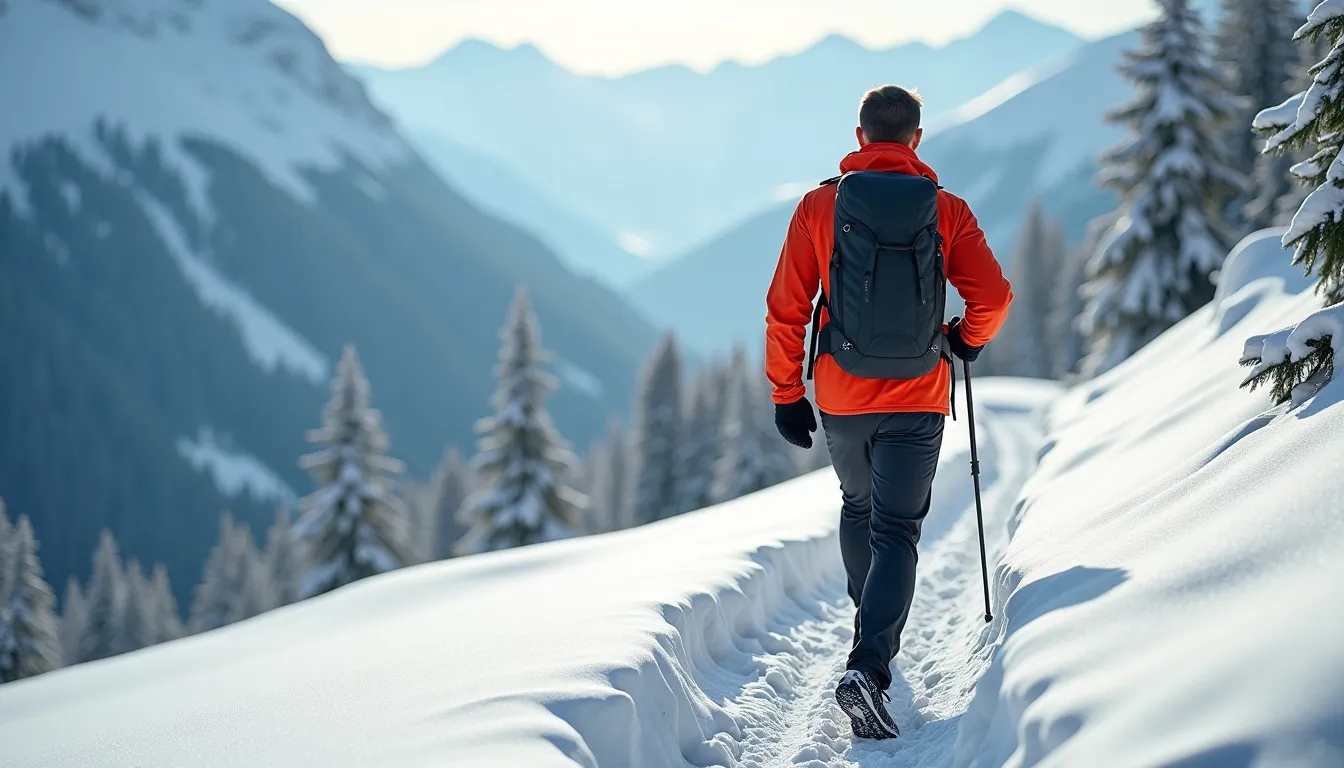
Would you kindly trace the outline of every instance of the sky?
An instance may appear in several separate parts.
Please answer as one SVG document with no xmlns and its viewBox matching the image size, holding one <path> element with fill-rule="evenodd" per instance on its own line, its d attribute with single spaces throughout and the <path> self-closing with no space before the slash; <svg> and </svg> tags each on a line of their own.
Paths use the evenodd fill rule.
<svg viewBox="0 0 1344 768">
<path fill-rule="evenodd" d="M 387 66 L 411 66 L 425 63 L 465 38 L 481 38 L 506 47 L 530 42 L 563 66 L 580 73 L 616 75 L 669 63 L 682 63 L 703 71 L 726 59 L 755 63 L 804 49 L 827 34 L 840 33 L 871 47 L 884 47 L 916 39 L 935 44 L 969 34 L 999 12 L 1012 7 L 1090 38 L 1136 26 L 1155 12 L 1152 0 L 815 0 L 275 0 L 317 30 L 337 58 Z"/>
</svg>

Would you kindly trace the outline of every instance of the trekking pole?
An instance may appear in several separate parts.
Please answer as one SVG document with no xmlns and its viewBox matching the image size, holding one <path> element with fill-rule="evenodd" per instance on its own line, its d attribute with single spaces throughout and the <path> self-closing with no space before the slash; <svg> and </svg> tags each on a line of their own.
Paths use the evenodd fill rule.
<svg viewBox="0 0 1344 768">
<path fill-rule="evenodd" d="M 970 365 L 968 361 L 963 360 L 963 367 L 965 382 L 971 454 L 971 470 L 973 481 L 976 508 L 985 603 L 985 618 L 987 624 L 993 619 L 990 602 L 986 549 L 980 483 L 980 472 L 975 427 Z"/>
</svg>

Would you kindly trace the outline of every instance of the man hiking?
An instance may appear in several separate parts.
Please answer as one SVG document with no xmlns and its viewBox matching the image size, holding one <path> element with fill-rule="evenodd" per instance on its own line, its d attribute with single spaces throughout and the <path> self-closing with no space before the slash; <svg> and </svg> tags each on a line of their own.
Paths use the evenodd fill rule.
<svg viewBox="0 0 1344 768">
<path fill-rule="evenodd" d="M 817 423 L 804 386 L 805 339 L 810 320 L 814 328 L 806 375 L 815 378 L 815 392 L 829 451 L 843 492 L 839 535 L 849 594 L 857 606 L 855 643 L 835 695 L 859 738 L 895 738 L 900 732 L 883 703 L 892 678 L 890 668 L 912 602 L 920 528 L 929 508 L 946 415 L 950 413 L 952 362 L 948 352 L 973 362 L 1004 322 L 1013 294 L 966 202 L 940 189 L 934 171 L 918 159 L 922 101 L 915 92 L 891 84 L 867 92 L 861 101 L 857 134 L 859 148 L 840 163 L 841 174 L 803 197 L 792 219 L 768 296 L 766 368 L 773 387 L 777 429 L 792 444 L 810 449 Z M 965 321 L 943 325 L 947 281 L 966 302 Z"/>
</svg>

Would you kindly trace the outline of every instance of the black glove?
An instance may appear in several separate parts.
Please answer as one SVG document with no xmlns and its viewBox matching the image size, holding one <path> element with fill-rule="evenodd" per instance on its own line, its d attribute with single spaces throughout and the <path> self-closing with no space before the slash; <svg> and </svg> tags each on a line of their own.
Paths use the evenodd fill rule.
<svg viewBox="0 0 1344 768">
<path fill-rule="evenodd" d="M 971 346 L 966 344 L 961 337 L 961 330 L 962 320 L 958 316 L 950 322 L 947 334 L 948 344 L 951 352 L 961 359 L 967 362 L 974 362 L 983 350 L 985 346 Z"/>
<path fill-rule="evenodd" d="M 817 422 L 811 403 L 805 397 L 792 403 L 775 405 L 775 423 L 780 434 L 791 444 L 804 449 L 810 449 L 814 443 L 811 434 L 817 430 Z"/>
</svg>

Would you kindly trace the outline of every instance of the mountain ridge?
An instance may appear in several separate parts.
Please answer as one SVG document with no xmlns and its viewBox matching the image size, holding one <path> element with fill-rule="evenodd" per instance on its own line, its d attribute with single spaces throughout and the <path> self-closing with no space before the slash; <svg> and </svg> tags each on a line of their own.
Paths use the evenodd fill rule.
<svg viewBox="0 0 1344 768">
<path fill-rule="evenodd" d="M 1122 52 L 1136 44 L 1137 34 L 1131 32 L 1095 41 L 1063 61 L 1041 65 L 1007 97 L 973 114 L 967 121 L 929 133 L 918 154 L 939 174 L 940 184 L 969 202 L 1002 265 L 1009 267 L 1018 226 L 1031 197 L 1039 197 L 1048 212 L 1062 219 L 1071 244 L 1080 241 L 1090 219 L 1115 208 L 1114 194 L 1093 184 L 1093 158 L 1123 137 L 1124 129 L 1104 123 L 1104 112 L 1127 99 L 1129 86 L 1115 70 Z M 764 298 L 796 199 L 772 205 L 690 249 L 686 254 L 630 286 L 629 295 L 662 326 L 678 331 L 691 347 L 711 352 L 738 341 L 759 346 L 764 333 Z M 683 311 L 694 300 L 698 309 L 693 314 Z M 715 297 L 713 301 L 697 302 L 708 291 Z"/>
<path fill-rule="evenodd" d="M 615 80 L 635 77 L 664 70 L 675 70 L 708 77 L 721 68 L 740 69 L 758 69 L 781 60 L 803 56 L 817 49 L 840 48 L 871 53 L 890 53 L 896 51 L 938 51 L 989 33 L 1009 34 L 1046 28 L 1060 31 L 1075 38 L 1080 44 L 1099 39 L 1086 37 L 1064 27 L 1038 18 L 1015 8 L 1007 8 L 987 19 L 984 24 L 967 34 L 938 44 L 916 39 L 875 47 L 867 45 L 844 33 L 829 32 L 796 51 L 784 53 L 759 62 L 747 62 L 729 57 L 703 71 L 679 62 L 659 64 L 610 75 L 580 72 L 569 68 L 550 57 L 535 44 L 525 41 L 510 45 L 503 45 L 481 37 L 465 37 L 422 63 L 399 66 L 386 66 L 353 58 L 339 60 L 343 65 L 360 70 L 374 70 L 389 72 L 420 69 L 455 63 L 452 59 L 459 55 L 493 54 L 497 53 L 523 55 L 575 76 Z"/>
<path fill-rule="evenodd" d="M 260 0 L 184 4 L 165 0 L 35 0 L 0 13 L 0 102 L 28 106 L 0 123 L 0 282 L 5 285 L 3 342 L 0 393 L 8 417 L 0 419 L 0 494 L 14 512 L 32 517 L 51 581 L 85 574 L 100 529 L 114 531 L 126 555 L 167 564 L 181 600 L 187 602 L 225 507 L 260 534 L 280 504 L 312 487 L 297 463 L 307 430 L 319 424 L 332 364 L 348 342 L 359 350 L 397 455 L 415 477 L 426 478 L 448 442 L 469 451 L 476 419 L 488 413 L 501 324 L 517 284 L 528 285 L 563 387 L 549 401 L 559 427 L 580 445 L 600 433 L 609 414 L 627 410 L 637 370 L 655 340 L 654 330 L 625 300 L 592 280 L 569 271 L 538 239 L 472 204 L 435 174 L 376 107 L 358 107 L 364 90 L 331 60 L 320 40 L 291 16 Z M 220 478 L 246 466 L 259 482 L 231 484 Z"/>
<path fill-rule="evenodd" d="M 772 203 L 776 187 L 825 176 L 846 146 L 860 94 L 874 85 L 895 81 L 921 88 L 932 120 L 1011 75 L 1076 50 L 1082 39 L 1062 29 L 1028 20 L 1022 31 L 1009 15 L 1003 25 L 988 25 L 987 32 L 934 49 L 915 43 L 877 52 L 856 44 L 821 45 L 759 65 L 725 65 L 705 73 L 678 66 L 651 69 L 616 78 L 573 74 L 531 49 L 518 56 L 480 41 L 462 45 L 425 67 L 393 70 L 349 67 L 366 84 L 375 103 L 395 117 L 418 145 L 436 137 L 493 159 L 553 201 L 564 201 L 576 216 L 615 242 L 635 236 L 650 243 L 653 261 L 666 260 Z M 547 235 L 525 209 L 508 217 Z M 497 183 L 486 175 L 462 186 L 467 191 Z M 609 262 L 591 258 L 589 273 L 605 275 Z M 435 163 L 447 176 L 462 175 L 462 168 Z M 570 260 L 581 264 L 588 254 L 568 252 Z"/>
</svg>

